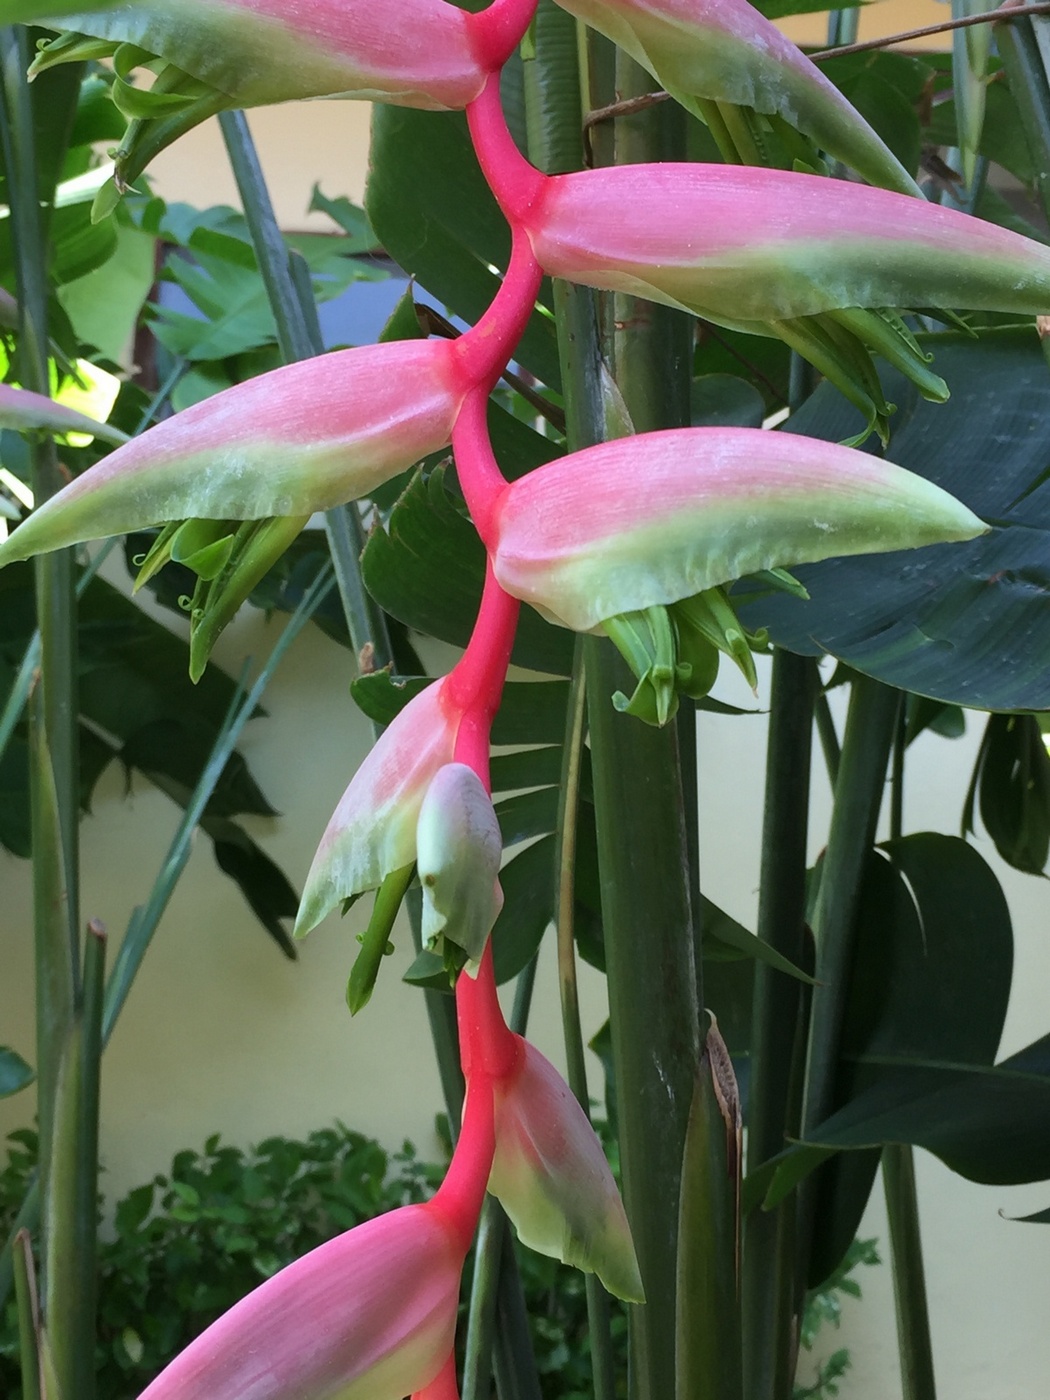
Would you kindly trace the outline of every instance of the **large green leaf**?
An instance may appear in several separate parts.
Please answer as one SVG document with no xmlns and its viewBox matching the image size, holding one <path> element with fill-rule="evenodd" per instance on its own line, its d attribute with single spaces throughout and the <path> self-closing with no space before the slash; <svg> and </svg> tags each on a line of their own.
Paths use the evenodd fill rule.
<svg viewBox="0 0 1050 1400">
<path fill-rule="evenodd" d="M 370 174 L 365 205 L 376 234 L 391 257 L 427 291 L 468 323 L 475 323 L 491 303 L 500 283 L 490 267 L 506 270 L 510 246 L 509 229 L 477 165 L 462 114 L 429 112 L 377 104 L 373 113 Z M 546 384 L 558 388 L 560 375 L 553 319 L 534 313 L 514 357 Z"/>
<path fill-rule="evenodd" d="M 991 1064 L 998 1047 L 1010 992 L 1013 950 L 1009 912 L 997 880 L 981 856 L 962 839 L 934 833 L 918 833 L 887 844 L 871 856 L 865 873 L 842 1044 L 843 1065 L 838 1087 L 838 1103 L 849 1103 L 890 1063 L 926 1061 Z M 839 1156 L 822 1168 L 818 1183 L 809 1283 L 815 1287 L 836 1267 L 858 1230 L 874 1181 L 881 1153 L 875 1151 Z"/>
<path fill-rule="evenodd" d="M 987 535 L 973 541 L 804 566 L 795 571 L 812 596 L 808 603 L 780 594 L 741 610 L 748 627 L 767 626 L 775 642 L 803 655 L 826 651 L 875 678 L 937 699 L 982 708 L 1009 710 L 1050 708 L 1050 675 L 1042 659 L 1050 618 L 1050 486 L 1046 438 L 1050 415 L 1050 380 L 1034 331 L 1005 330 L 984 333 L 978 342 L 955 335 L 932 338 L 937 367 L 951 385 L 952 399 L 941 407 L 925 402 L 897 374 L 886 375 L 887 395 L 899 405 L 887 457 L 951 491 L 993 526 Z M 859 427 L 859 415 L 826 384 L 790 419 L 790 430 L 829 440 L 846 438 Z"/>
<path fill-rule="evenodd" d="M 763 1195 L 772 1204 L 834 1150 L 876 1148 L 892 1142 L 923 1146 L 970 1179 L 997 1184 L 1035 1180 L 1050 1175 L 1050 1036 L 994 1066 L 1009 999 L 1013 951 L 1009 911 L 997 880 L 981 856 L 959 838 L 922 832 L 884 845 L 866 869 L 857 946 L 846 1013 L 836 1111 L 801 1144 L 788 1148 L 774 1167 L 764 1166 L 749 1185 L 749 1198 Z M 860 1218 L 867 1192 L 856 1187 L 866 1168 L 860 1163 L 837 1181 L 834 1175 L 822 1186 L 822 1229 L 841 1243 Z"/>
<path fill-rule="evenodd" d="M 185 806 L 209 757 L 235 693 L 234 683 L 217 668 L 210 668 L 197 687 L 188 680 L 188 644 L 146 614 L 110 584 L 96 577 L 84 592 L 79 604 L 81 755 L 81 797 L 87 806 L 95 781 L 114 760 L 142 774 L 180 806 Z M 238 814 L 272 815 L 274 811 L 254 779 L 242 755 L 235 751 L 224 767 L 205 810 L 202 828 L 212 841 L 218 864 L 237 884 L 256 916 L 289 957 L 295 950 L 279 921 L 294 916 L 299 901 L 288 879 L 233 818 Z M 0 637 L 0 684 L 4 693 L 32 633 L 32 565 L 15 564 L 0 572 L 0 606 L 5 624 Z M 16 732 L 0 760 L 0 843 L 18 855 L 29 856 L 28 753 L 23 736 Z"/>
<path fill-rule="evenodd" d="M 133 205 L 134 216 L 142 231 L 178 244 L 189 256 L 170 256 L 165 266 L 165 276 L 180 287 L 206 321 L 165 306 L 154 308 L 153 334 L 171 353 L 195 361 L 225 359 L 276 341 L 276 326 L 243 215 L 221 206 L 200 211 L 154 199 Z M 297 235 L 287 240 L 304 258 L 310 270 L 315 296 L 322 301 L 336 296 L 355 281 L 385 278 L 385 271 L 352 255 L 359 250 L 361 238 Z"/>
</svg>

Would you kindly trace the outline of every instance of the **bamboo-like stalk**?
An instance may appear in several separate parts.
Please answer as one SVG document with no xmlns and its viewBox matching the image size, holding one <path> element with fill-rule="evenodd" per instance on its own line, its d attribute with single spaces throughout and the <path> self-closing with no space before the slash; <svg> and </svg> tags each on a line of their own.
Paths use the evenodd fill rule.
<svg viewBox="0 0 1050 1400">
<path fill-rule="evenodd" d="M 817 952 L 802 1121 L 804 1133 L 817 1126 L 833 1109 L 840 1040 L 854 946 L 855 918 L 864 864 L 874 842 L 897 715 L 898 692 L 859 674 L 853 682 L 834 797 L 834 805 L 814 921 Z M 797 1251 L 796 1304 L 800 1308 L 808 1274 L 820 1174 L 802 1185 L 799 1202 L 799 1243 Z"/>
<path fill-rule="evenodd" d="M 882 1150 L 881 1166 L 889 1227 L 903 1400 L 936 1400 L 936 1388 L 914 1165 L 913 1149 L 908 1145 L 887 1144 Z"/>
<path fill-rule="evenodd" d="M 525 57 L 525 94 L 529 157 L 547 175 L 579 168 L 583 156 L 580 53 L 582 27 L 551 0 L 540 0 Z M 590 1110 L 577 984 L 574 933 L 574 880 L 577 816 L 585 724 L 586 699 L 582 642 L 577 638 L 568 708 L 558 809 L 555 869 L 555 915 L 561 1008 L 568 1083 L 586 1113 Z M 602 422 L 580 422 L 585 402 L 593 412 L 600 409 L 600 395 L 588 394 L 588 374 L 582 372 L 577 353 L 579 347 L 572 323 L 580 316 L 586 321 L 593 313 L 593 297 L 583 289 L 556 282 L 555 297 L 563 384 L 566 388 L 567 446 L 570 451 L 597 441 L 604 435 Z M 585 1291 L 590 1335 L 594 1400 L 615 1400 L 616 1384 L 608 1294 L 594 1274 L 585 1275 Z M 582 345 L 594 349 L 595 335 L 583 333 Z"/>
<path fill-rule="evenodd" d="M 260 164 L 244 113 L 240 111 L 221 112 L 219 120 L 262 276 L 276 323 L 280 350 L 286 363 L 320 354 L 324 350 L 310 286 L 297 285 L 295 266 L 279 229 Z M 335 507 L 325 515 L 326 531 L 351 640 L 358 658 L 368 657 L 370 665 L 377 670 L 390 663 L 392 655 L 384 614 L 366 592 L 358 563 L 364 543 L 364 529 L 355 505 Z"/>
<path fill-rule="evenodd" d="M 799 967 L 806 965 L 805 914 L 809 789 L 815 691 L 819 683 L 814 661 L 778 649 L 773 657 L 757 935 Z M 798 1332 L 794 1280 L 795 1204 L 792 1198 L 772 1210 L 751 1212 L 744 1226 L 743 1299 L 745 1393 L 749 1400 L 779 1400 L 790 1395 L 795 1370 Z M 782 1150 L 787 1137 L 798 1134 L 799 1088 L 790 1051 L 804 1032 L 801 1019 L 808 1000 L 800 983 L 757 962 L 753 1006 L 747 1161 L 749 1172 Z"/>
<path fill-rule="evenodd" d="M 609 699 L 614 690 L 631 688 L 625 666 L 606 641 L 586 640 L 588 700 L 614 1067 L 617 1085 L 624 1191 L 648 1305 L 631 1309 L 631 1391 L 636 1400 L 664 1400 L 675 1393 L 676 1280 L 680 1181 L 685 1135 L 699 1057 L 698 986 L 694 958 L 689 849 L 684 802 L 695 802 L 695 793 L 683 794 L 676 728 L 652 729 L 614 710 Z M 628 297 L 615 299 L 614 357 L 616 380 L 634 427 L 640 431 L 687 423 L 692 327 L 687 317 Z M 614 137 L 616 161 L 633 163 L 682 155 L 680 114 L 666 104 L 617 121 Z M 628 99 L 651 85 L 649 78 L 621 55 L 617 61 L 616 84 L 619 95 Z"/>
<path fill-rule="evenodd" d="M 890 1237 L 899 1359 L 904 1400 L 937 1400 L 931 1334 L 920 1226 L 913 1148 L 907 1144 L 886 1144 L 882 1151 L 881 1166 Z M 907 741 L 905 696 L 900 694 L 891 767 L 890 837 L 898 840 L 903 834 L 904 778 Z"/>
<path fill-rule="evenodd" d="M 95 1231 L 95 1202 L 92 1196 L 86 1221 L 74 1182 L 55 1179 L 57 1120 L 64 1053 L 72 1034 L 81 988 L 78 849 L 79 798 L 76 609 L 72 549 L 41 556 L 34 562 L 37 620 L 41 641 L 39 675 L 30 695 L 30 794 L 33 852 L 39 1174 L 46 1206 L 43 1219 L 43 1330 L 53 1338 L 90 1338 L 86 1365 L 67 1348 L 61 1352 L 53 1380 L 63 1400 L 90 1400 L 94 1393 L 93 1342 L 94 1329 L 93 1252 L 77 1257 L 77 1242 L 86 1230 Z M 44 395 L 50 392 L 47 321 L 48 216 L 54 191 L 40 189 L 32 105 L 27 85 L 28 47 L 26 30 L 17 26 L 0 30 L 0 122 L 19 308 L 18 371 L 22 387 Z M 33 493 L 38 505 L 65 484 L 52 438 L 35 434 L 30 441 Z M 64 1261 L 57 1277 L 52 1277 L 55 1260 Z"/>
<path fill-rule="evenodd" d="M 101 925 L 91 922 L 85 943 L 83 989 L 64 1049 L 57 1090 L 52 1153 L 45 1206 L 44 1307 L 46 1348 L 60 1385 L 60 1395 L 89 1396 L 94 1393 L 98 1166 L 98 1123 L 105 938 Z M 69 1299 L 76 1298 L 76 1308 L 68 1309 Z"/>
</svg>

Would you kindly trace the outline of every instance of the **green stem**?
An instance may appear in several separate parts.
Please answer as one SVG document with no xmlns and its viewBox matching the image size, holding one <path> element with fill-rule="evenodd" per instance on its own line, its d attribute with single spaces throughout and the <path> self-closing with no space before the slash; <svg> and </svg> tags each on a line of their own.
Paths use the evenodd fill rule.
<svg viewBox="0 0 1050 1400">
<path fill-rule="evenodd" d="M 93 921 L 87 929 L 82 995 L 65 1046 L 58 1086 L 49 1188 L 45 1206 L 44 1309 L 47 1350 L 64 1396 L 91 1396 L 95 1388 L 95 1358 L 99 1094 L 105 939 L 103 928 Z"/>
<path fill-rule="evenodd" d="M 13 1237 L 13 1272 L 16 1300 L 19 1346 L 20 1377 L 23 1400 L 42 1400 L 40 1351 L 41 1347 L 39 1306 L 31 1243 L 28 1231 L 20 1228 Z"/>
<path fill-rule="evenodd" d="M 560 791 L 556 847 L 556 929 L 561 1010 L 568 1083 L 585 1113 L 590 1117 L 590 1106 L 580 1012 L 574 935 L 575 865 L 579 794 L 584 744 L 586 700 L 582 640 L 577 638 L 570 689 Z M 585 1275 L 585 1286 L 595 1400 L 616 1400 L 616 1382 L 609 1295 L 594 1274 Z"/>
<path fill-rule="evenodd" d="M 820 685 L 818 676 L 818 688 L 814 703 L 817 732 L 819 738 L 829 780 L 833 790 L 836 786 L 841 758 L 841 747 L 826 693 Z"/>
<path fill-rule="evenodd" d="M 495 1338 L 499 1280 L 504 1238 L 504 1216 L 498 1201 L 488 1195 L 482 1210 L 474 1254 L 474 1269 L 469 1303 L 461 1400 L 487 1400 L 490 1394 L 493 1347 Z"/>
<path fill-rule="evenodd" d="M 276 323 L 279 347 L 286 363 L 319 355 L 324 351 L 308 276 L 304 279 L 279 230 L 257 153 L 243 111 L 221 112 L 219 120 L 267 294 Z M 361 665 L 378 670 L 390 663 L 392 652 L 384 615 L 367 593 L 361 576 L 359 558 L 366 538 L 357 508 L 353 503 L 326 512 L 325 524 L 339 591 L 352 643 Z"/>
<path fill-rule="evenodd" d="M 913 1151 L 908 1145 L 887 1144 L 883 1149 L 881 1163 L 891 1242 L 894 1291 L 903 1400 L 936 1400 L 932 1345 L 919 1219 Z"/>
<path fill-rule="evenodd" d="M 834 10 L 828 14 L 827 47 L 837 47 L 853 44 L 857 39 L 859 28 L 860 6 L 854 6 L 849 8 Z"/>
<path fill-rule="evenodd" d="M 39 1219 L 39 1175 L 36 1170 L 30 1178 L 26 1193 L 0 1253 L 0 1309 L 5 1306 L 13 1284 L 15 1268 L 15 1254 L 19 1232 L 24 1231 L 31 1234 L 36 1227 Z"/>
<path fill-rule="evenodd" d="M 810 767 L 814 698 L 819 682 L 814 661 L 777 649 L 773 660 L 757 935 L 798 967 L 807 963 L 805 912 Z M 745 1393 L 749 1400 L 776 1400 L 790 1394 L 798 1349 L 794 1303 L 795 1202 L 792 1198 L 770 1211 L 753 1211 L 745 1221 L 743 1281 Z M 807 1001 L 800 983 L 759 963 L 755 966 L 748 1124 L 747 1170 L 751 1171 L 782 1150 L 788 1137 L 798 1133 L 800 1107 L 797 1059 L 790 1052 L 804 1033 L 802 1022 Z"/>
<path fill-rule="evenodd" d="M 94 1298 L 77 1290 L 83 1277 L 76 1263 L 52 1271 L 55 1260 L 70 1261 L 85 1230 L 95 1231 L 95 1203 L 92 1199 L 86 1220 L 78 1216 L 81 1205 L 73 1183 L 58 1180 L 56 1146 L 64 1056 L 71 1039 L 80 995 L 78 691 L 74 551 L 65 549 L 34 560 L 37 622 L 41 640 L 39 674 L 30 696 L 30 796 L 33 854 L 39 1168 L 45 1209 L 42 1247 L 45 1330 L 87 1341 L 87 1357 L 93 1357 Z M 19 310 L 17 369 L 22 387 L 46 395 L 50 392 L 47 321 L 48 216 L 55 192 L 41 187 L 34 128 L 34 110 L 25 77 L 28 60 L 27 33 L 22 27 L 0 30 L 0 124 Z M 34 434 L 29 442 L 34 498 L 39 505 L 64 485 L 53 439 Z M 54 1380 L 63 1400 L 92 1400 L 95 1370 L 68 1349 L 62 1351 Z"/>
<path fill-rule="evenodd" d="M 834 805 L 813 922 L 817 951 L 802 1122 L 804 1135 L 821 1123 L 835 1107 L 839 1048 L 853 956 L 857 907 L 864 867 L 874 842 L 897 715 L 898 692 L 859 674 L 853 682 L 834 797 Z M 817 1172 L 800 1189 L 796 1262 L 796 1302 L 800 1309 L 809 1275 L 817 1222 L 818 1199 L 827 1175 Z"/>
<path fill-rule="evenodd" d="M 532 1394 L 532 1387 L 526 1376 L 530 1369 L 535 1383 L 535 1362 L 530 1343 L 526 1351 L 520 1348 L 520 1320 L 526 1317 L 524 1299 L 514 1260 L 514 1249 L 504 1211 L 495 1197 L 487 1197 L 482 1212 L 475 1249 L 474 1271 L 470 1296 L 461 1400 L 487 1400 L 494 1363 L 496 1359 L 497 1388 L 503 1400 L 507 1400 L 506 1389 L 513 1376 L 513 1393 Z M 524 1035 L 527 1024 L 538 960 L 535 954 L 517 978 L 514 1004 L 509 1024 L 512 1031 Z M 515 1320 L 511 1337 L 498 1339 L 497 1326 L 501 1295 Z M 508 1284 L 503 1276 L 509 1273 L 512 1282 Z M 515 1286 L 519 1297 L 512 1297 Z"/>
<path fill-rule="evenodd" d="M 926 1289 L 913 1152 L 911 1145 L 886 1144 L 882 1150 L 881 1168 L 890 1235 L 898 1346 L 904 1400 L 936 1400 L 931 1333 Z M 904 765 L 906 748 L 906 697 L 900 693 L 892 759 L 890 833 L 892 841 L 903 836 Z"/>
<path fill-rule="evenodd" d="M 833 1108 L 838 1049 L 853 951 L 855 917 L 863 869 L 874 841 L 897 714 L 898 692 L 862 675 L 854 679 L 846 725 L 832 819 L 814 922 L 818 947 L 803 1126 L 808 1130 L 816 1126 Z"/>
</svg>

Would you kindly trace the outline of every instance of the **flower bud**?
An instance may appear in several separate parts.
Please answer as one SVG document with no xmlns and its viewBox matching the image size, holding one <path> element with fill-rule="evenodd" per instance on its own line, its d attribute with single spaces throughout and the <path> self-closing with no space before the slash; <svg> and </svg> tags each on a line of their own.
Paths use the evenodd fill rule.
<svg viewBox="0 0 1050 1400">
<path fill-rule="evenodd" d="M 504 899 L 497 880 L 503 841 L 491 800 L 476 772 L 463 763 L 450 763 L 439 769 L 429 785 L 420 810 L 417 828 L 417 869 L 423 892 L 422 931 L 425 946 L 433 949 L 439 940 L 446 940 L 465 952 L 476 966 Z"/>
<path fill-rule="evenodd" d="M 380 17 L 372 0 L 147 0 L 118 5 L 64 0 L 11 0 L 5 8 L 6 22 L 35 20 L 56 27 L 58 19 L 67 28 L 114 45 L 131 44 L 224 97 L 226 107 L 243 107 L 315 97 L 355 97 L 425 108 L 461 108 L 479 93 L 487 72 L 477 56 L 470 15 L 445 0 L 385 0 Z M 46 47 L 33 69 L 38 72 L 49 64 Z"/>
<path fill-rule="evenodd" d="M 1050 247 L 972 216 L 895 193 L 799 173 L 768 169 L 668 163 L 589 170 L 549 178 L 536 201 L 520 210 L 537 258 L 546 273 L 580 283 L 649 298 L 734 326 L 810 316 L 840 307 L 961 307 L 1035 314 L 1050 309 Z"/>
<path fill-rule="evenodd" d="M 444 679 L 429 686 L 407 704 L 379 738 L 349 784 L 322 837 L 306 881 L 295 928 L 296 936 L 303 936 L 341 902 L 365 890 L 377 888 L 388 874 L 415 863 L 417 827 L 424 798 L 438 770 L 451 762 L 461 714 L 446 698 Z"/>
</svg>

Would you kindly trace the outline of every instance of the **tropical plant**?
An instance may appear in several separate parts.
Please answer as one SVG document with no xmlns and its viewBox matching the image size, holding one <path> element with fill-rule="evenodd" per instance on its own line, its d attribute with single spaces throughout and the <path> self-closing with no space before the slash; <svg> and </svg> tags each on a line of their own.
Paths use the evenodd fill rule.
<svg viewBox="0 0 1050 1400">
<path fill-rule="evenodd" d="M 1029 17 L 1011 10 L 1001 21 L 1003 71 L 978 47 L 958 50 L 954 82 L 965 183 L 941 157 L 919 198 L 920 115 L 944 134 L 948 67 L 895 57 L 837 73 L 870 122 L 742 0 L 710 16 L 701 0 L 496 0 L 485 9 L 431 0 L 319 3 L 144 2 L 79 10 L 31 64 L 40 81 L 75 87 L 79 63 L 112 59 L 111 95 L 129 123 L 92 207 L 102 227 L 153 154 L 207 114 L 221 117 L 285 366 L 211 396 L 136 436 L 55 492 L 43 234 L 23 31 L 5 37 L 5 159 L 19 309 L 15 408 L 32 444 L 36 508 L 0 547 L 0 565 L 40 556 L 42 679 L 30 740 L 39 913 L 42 1295 L 37 1303 L 26 1235 L 14 1240 L 26 1394 L 90 1395 L 93 1319 L 90 1252 L 70 1244 L 94 1229 L 95 1107 L 102 1001 L 99 938 L 81 939 L 75 909 L 75 769 L 68 712 L 73 658 L 49 600 L 70 597 L 71 547 L 107 534 L 162 527 L 135 565 L 144 584 L 175 563 L 191 569 L 190 673 L 201 676 L 220 628 L 289 551 L 312 513 L 324 510 L 350 638 L 377 665 L 354 684 L 355 699 L 383 732 L 337 808 L 306 879 L 297 931 L 376 890 L 347 992 L 352 1012 L 367 1004 L 403 898 L 409 901 L 457 1143 L 438 1191 L 326 1242 L 269 1279 L 199 1336 L 144 1393 L 446 1400 L 461 1393 L 454 1343 L 459 1277 L 480 1219 L 461 1392 L 539 1393 L 500 1205 L 525 1243 L 586 1270 L 595 1397 L 618 1393 L 604 1285 L 631 1304 L 629 1387 L 636 1398 L 791 1394 L 806 1290 L 841 1268 L 881 1160 L 887 1191 L 907 1395 L 934 1394 L 911 1156 L 920 1144 L 975 1181 L 1017 1182 L 1050 1176 L 1045 1040 L 995 1064 L 1012 971 L 1009 917 L 994 875 L 964 840 L 901 829 L 906 744 L 958 704 L 995 710 L 974 788 L 1001 850 L 1029 869 L 1046 859 L 1046 755 L 1029 712 L 1046 706 L 1036 591 L 1047 373 L 1032 319 L 1050 304 L 1050 252 L 988 188 L 988 155 L 1030 176 L 1043 167 L 1049 89 Z M 367 208 L 380 244 L 470 329 L 433 340 L 407 300 L 379 344 L 321 357 L 309 280 L 280 240 L 238 106 L 334 92 L 378 98 Z M 754 936 L 705 901 L 695 828 L 695 720 L 727 655 L 750 680 L 772 637 L 774 649 L 759 926 Z M 575 990 L 575 946 L 608 973 L 611 1071 L 626 1210 L 590 1125 Z M 557 929 L 571 1090 L 523 1036 L 531 960 L 548 923 Z M 836 806 L 822 863 L 806 878 L 809 751 L 816 724 L 833 778 Z M 437 680 L 398 671 L 384 614 L 466 649 Z M 849 665 L 850 707 L 840 744 L 813 659 L 826 652 Z M 53 3 L 7 0 L 8 19 L 62 21 Z M 892 762 L 891 840 L 874 846 L 886 772 Z M 495 985 L 518 974 L 523 995 L 508 1027 Z M 380 523 L 363 545 L 360 497 L 371 499 Z M 512 658 L 549 679 L 505 684 Z M 52 139 L 43 190 L 54 189 L 63 141 Z M 712 387 L 729 354 L 749 375 Z M 875 187 L 833 178 L 840 161 Z"/>
</svg>

